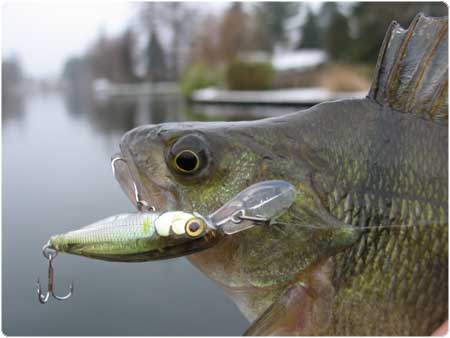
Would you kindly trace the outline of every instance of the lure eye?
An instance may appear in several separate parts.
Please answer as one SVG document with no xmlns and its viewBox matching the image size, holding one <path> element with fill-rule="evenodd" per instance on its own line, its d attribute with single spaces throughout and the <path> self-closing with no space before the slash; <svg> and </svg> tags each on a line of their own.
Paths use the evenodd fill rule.
<svg viewBox="0 0 450 338">
<path fill-rule="evenodd" d="M 195 218 L 187 222 L 185 227 L 186 233 L 189 237 L 197 237 L 203 233 L 206 227 L 206 224 L 201 219 Z"/>
<path fill-rule="evenodd" d="M 182 172 L 187 173 L 192 173 L 196 171 L 199 167 L 200 165 L 200 160 L 198 155 L 194 152 L 190 150 L 184 150 L 180 152 L 175 156 L 175 164 L 176 168 Z"/>
</svg>

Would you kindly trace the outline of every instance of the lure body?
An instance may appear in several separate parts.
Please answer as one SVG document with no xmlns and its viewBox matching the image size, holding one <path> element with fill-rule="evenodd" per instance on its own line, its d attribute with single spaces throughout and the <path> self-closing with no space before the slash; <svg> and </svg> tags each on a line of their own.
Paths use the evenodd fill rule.
<svg viewBox="0 0 450 338">
<path fill-rule="evenodd" d="M 68 252 L 93 258 L 108 260 L 125 261 L 138 259 L 139 261 L 152 259 L 155 255 L 145 255 L 151 252 L 165 252 L 166 248 L 202 237 L 217 232 L 214 227 L 201 216 L 181 211 L 169 211 L 161 214 L 154 212 L 125 213 L 109 217 L 77 230 L 51 237 L 49 243 L 50 247 L 61 252 Z"/>
</svg>

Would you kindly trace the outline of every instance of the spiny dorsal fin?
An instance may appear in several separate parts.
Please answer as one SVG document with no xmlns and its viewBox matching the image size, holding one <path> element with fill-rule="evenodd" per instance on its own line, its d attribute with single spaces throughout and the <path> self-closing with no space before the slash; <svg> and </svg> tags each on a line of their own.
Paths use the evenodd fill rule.
<svg viewBox="0 0 450 338">
<path fill-rule="evenodd" d="M 408 30 L 402 29 L 398 23 L 393 22 L 390 26 L 383 42 L 377 63 L 375 77 L 368 96 L 383 105 L 387 105 L 401 112 L 414 114 L 423 118 L 447 124 L 448 118 L 448 19 L 427 17 L 419 13 L 412 22 Z"/>
</svg>

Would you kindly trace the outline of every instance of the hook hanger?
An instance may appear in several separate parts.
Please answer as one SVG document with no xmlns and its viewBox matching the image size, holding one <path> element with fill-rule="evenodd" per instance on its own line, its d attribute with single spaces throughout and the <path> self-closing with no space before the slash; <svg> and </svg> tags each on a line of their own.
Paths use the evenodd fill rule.
<svg viewBox="0 0 450 338">
<path fill-rule="evenodd" d="M 260 216 L 252 216 L 246 215 L 246 210 L 244 209 L 238 209 L 236 212 L 231 215 L 231 221 L 236 224 L 240 224 L 243 221 L 251 221 L 257 224 L 264 225 L 269 225 L 271 220 L 268 218 Z"/>
<path fill-rule="evenodd" d="M 155 212 L 156 210 L 155 206 L 150 206 L 145 200 L 141 199 L 137 186 L 134 180 L 131 182 L 133 183 L 134 195 L 136 206 L 137 208 L 140 212 L 144 210 Z M 116 174 L 116 169 L 115 165 L 117 161 L 122 161 L 126 164 L 128 169 L 128 164 L 126 160 L 119 156 L 115 156 L 111 161 L 111 165 L 113 174 L 116 179 L 117 179 Z"/>
<path fill-rule="evenodd" d="M 66 300 L 70 298 L 73 294 L 73 283 L 71 282 L 69 286 L 69 293 L 65 296 L 57 296 L 54 291 L 54 270 L 52 264 L 53 259 L 57 256 L 57 251 L 49 248 L 47 243 L 42 250 L 44 257 L 48 260 L 49 264 L 48 269 L 48 292 L 44 295 L 42 291 L 42 288 L 40 284 L 39 277 L 36 282 L 37 287 L 38 299 L 40 303 L 44 304 L 48 302 L 50 296 L 58 300 Z"/>
</svg>

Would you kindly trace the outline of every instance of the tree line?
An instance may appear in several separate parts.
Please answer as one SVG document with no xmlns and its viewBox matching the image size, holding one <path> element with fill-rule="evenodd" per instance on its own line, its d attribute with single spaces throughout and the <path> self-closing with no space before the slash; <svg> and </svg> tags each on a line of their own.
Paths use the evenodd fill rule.
<svg viewBox="0 0 450 338">
<path fill-rule="evenodd" d="M 208 11 L 208 4 L 177 2 L 151 2 L 139 4 L 135 22 L 119 36 L 111 37 L 101 34 L 83 56 L 75 60 L 90 71 L 92 78 L 105 78 L 113 82 L 162 81 L 176 81 L 190 65 L 200 62 L 211 67 L 219 67 L 235 61 L 243 52 L 264 52 L 269 55 L 279 50 L 288 49 L 317 48 L 326 50 L 332 61 L 355 63 L 374 63 L 387 28 L 392 20 L 396 20 L 405 28 L 419 11 L 432 16 L 448 15 L 445 3 L 433 2 L 377 2 L 341 3 L 325 2 L 318 9 L 302 2 L 270 2 L 250 3 L 233 2 L 223 11 Z M 70 74 L 70 67 L 75 67 L 73 58 L 66 63 L 65 74 Z M 296 33 L 299 38 L 293 42 L 291 33 Z"/>
</svg>

